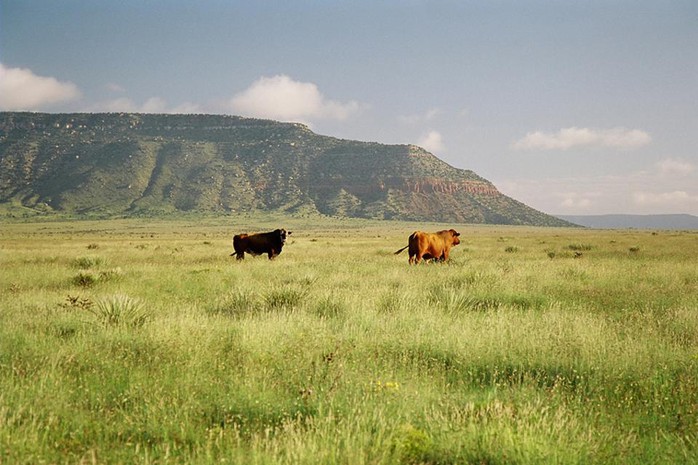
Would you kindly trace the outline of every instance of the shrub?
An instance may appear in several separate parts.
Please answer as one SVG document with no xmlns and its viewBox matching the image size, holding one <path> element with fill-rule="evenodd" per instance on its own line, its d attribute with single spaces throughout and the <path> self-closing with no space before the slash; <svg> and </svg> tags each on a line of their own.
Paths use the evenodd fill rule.
<svg viewBox="0 0 698 465">
<path fill-rule="evenodd" d="M 569 246 L 568 244 L 568 249 L 575 251 L 587 251 L 592 250 L 592 245 L 588 244 L 570 244 Z"/>
</svg>

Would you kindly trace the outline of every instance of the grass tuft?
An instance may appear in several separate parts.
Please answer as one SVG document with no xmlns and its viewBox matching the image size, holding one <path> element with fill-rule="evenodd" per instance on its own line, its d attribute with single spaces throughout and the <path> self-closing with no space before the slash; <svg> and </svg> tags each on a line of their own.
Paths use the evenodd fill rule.
<svg viewBox="0 0 698 465">
<path fill-rule="evenodd" d="M 90 255 L 91 256 L 84 256 L 74 259 L 72 264 L 74 268 L 83 269 L 87 269 L 99 267 L 105 265 L 106 261 L 103 257 Z"/>
<path fill-rule="evenodd" d="M 268 310 L 290 310 L 299 307 L 307 299 L 308 294 L 307 290 L 301 290 L 290 287 L 285 287 L 280 289 L 273 289 L 265 294 L 263 298 L 265 307 Z"/>
<path fill-rule="evenodd" d="M 73 284 L 81 287 L 86 288 L 90 287 L 96 284 L 99 280 L 99 275 L 93 271 L 87 270 L 80 270 L 72 279 Z"/>
<path fill-rule="evenodd" d="M 238 290 L 230 293 L 221 299 L 209 308 L 209 313 L 214 314 L 222 315 L 230 317 L 240 317 L 254 314 L 261 309 L 261 303 L 258 297 L 255 293 Z"/>
</svg>

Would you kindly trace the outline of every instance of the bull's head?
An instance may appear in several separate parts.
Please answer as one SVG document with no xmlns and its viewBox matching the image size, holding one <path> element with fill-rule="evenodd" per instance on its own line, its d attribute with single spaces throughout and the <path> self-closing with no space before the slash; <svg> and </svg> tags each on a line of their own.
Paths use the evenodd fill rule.
<svg viewBox="0 0 698 465">
<path fill-rule="evenodd" d="M 460 233 L 453 229 L 450 229 L 449 232 L 451 233 L 452 237 L 452 244 L 455 246 L 459 244 L 460 244 L 460 238 L 459 240 Z"/>
<path fill-rule="evenodd" d="M 284 229 L 278 229 L 274 232 L 278 234 L 279 239 L 282 244 L 285 243 L 286 239 L 289 234 L 290 236 L 292 232 Z"/>
</svg>

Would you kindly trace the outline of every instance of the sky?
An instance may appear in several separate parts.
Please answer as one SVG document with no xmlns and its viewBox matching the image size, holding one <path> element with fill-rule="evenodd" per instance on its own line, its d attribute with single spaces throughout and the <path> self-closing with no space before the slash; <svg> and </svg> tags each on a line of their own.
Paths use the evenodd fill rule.
<svg viewBox="0 0 698 465">
<path fill-rule="evenodd" d="M 698 0 L 336 0 L 237 1 L 233 0 L 0 0 L 0 111 L 192 113 L 228 114 L 306 123 L 317 133 L 342 138 L 393 144 L 418 144 L 456 168 L 468 169 L 493 182 L 501 192 L 549 214 L 698 214 Z"/>
</svg>

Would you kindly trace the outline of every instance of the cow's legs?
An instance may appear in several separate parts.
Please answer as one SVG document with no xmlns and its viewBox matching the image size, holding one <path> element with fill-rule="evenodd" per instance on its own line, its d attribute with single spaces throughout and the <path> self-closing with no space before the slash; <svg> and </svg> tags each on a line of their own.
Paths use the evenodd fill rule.
<svg viewBox="0 0 698 465">
<path fill-rule="evenodd" d="M 236 259 L 239 260 L 243 260 L 244 258 L 244 251 L 240 251 L 242 252 L 236 252 Z"/>
</svg>

